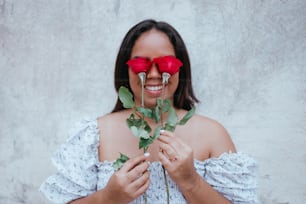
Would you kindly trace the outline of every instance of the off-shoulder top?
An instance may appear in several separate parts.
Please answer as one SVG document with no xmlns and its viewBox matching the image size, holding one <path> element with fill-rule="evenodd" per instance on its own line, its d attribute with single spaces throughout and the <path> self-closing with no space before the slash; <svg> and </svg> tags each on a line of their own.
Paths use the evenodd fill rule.
<svg viewBox="0 0 306 204">
<path fill-rule="evenodd" d="M 48 199 L 54 203 L 67 203 L 73 200 L 90 195 L 100 189 L 103 189 L 114 172 L 111 161 L 100 162 L 98 157 L 99 135 L 98 123 L 96 119 L 83 119 L 70 133 L 68 139 L 52 156 L 52 161 L 58 171 L 46 179 L 42 184 L 39 189 Z M 233 203 L 258 203 L 257 192 L 256 172 L 257 166 L 255 160 L 246 154 L 242 153 L 230 153 L 224 153 L 217 158 L 210 158 L 204 161 L 194 160 L 194 166 L 199 175 L 215 189 Z M 160 162 L 152 162 L 150 165 L 150 185 L 147 191 L 147 198 L 148 204 L 166 203 L 167 196 L 162 166 Z M 177 185 L 167 176 L 169 186 L 170 200 L 170 204 L 180 204 L 187 203 Z M 130 203 L 143 203 L 143 195 Z"/>
</svg>

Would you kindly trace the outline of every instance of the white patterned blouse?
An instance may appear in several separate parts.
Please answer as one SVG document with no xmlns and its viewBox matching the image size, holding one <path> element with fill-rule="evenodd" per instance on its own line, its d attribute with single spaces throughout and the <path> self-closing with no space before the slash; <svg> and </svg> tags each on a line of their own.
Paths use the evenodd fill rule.
<svg viewBox="0 0 306 204">
<path fill-rule="evenodd" d="M 105 187 L 114 170 L 110 161 L 100 162 L 98 158 L 99 132 L 96 119 L 83 119 L 72 131 L 68 139 L 55 153 L 52 157 L 52 161 L 57 169 L 57 173 L 53 174 L 43 182 L 39 189 L 48 199 L 54 203 L 67 203 L 78 198 L 87 196 Z M 204 161 L 194 160 L 195 169 L 212 187 L 232 202 L 236 204 L 248 203 L 249 204 L 258 203 L 256 190 L 257 186 L 256 179 L 256 161 L 244 153 L 225 153 L 217 158 L 211 158 Z M 165 183 L 161 163 L 153 161 L 150 165 L 150 186 L 147 192 L 147 198 L 148 204 L 166 203 L 167 197 Z M 182 204 L 187 203 L 176 184 L 167 176 L 169 187 L 171 204 Z M 132 202 L 134 204 L 143 203 L 143 195 Z"/>
</svg>

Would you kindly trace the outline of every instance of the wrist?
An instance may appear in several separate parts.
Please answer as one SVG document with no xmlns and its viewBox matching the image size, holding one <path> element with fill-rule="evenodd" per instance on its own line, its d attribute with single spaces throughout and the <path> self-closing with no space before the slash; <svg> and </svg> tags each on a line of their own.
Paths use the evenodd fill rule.
<svg viewBox="0 0 306 204">
<path fill-rule="evenodd" d="M 105 203 L 103 202 L 107 201 L 107 195 L 104 189 L 100 189 L 102 190 L 99 190 L 95 193 L 93 195 L 93 200 L 94 202 L 92 203 Z"/>
<path fill-rule="evenodd" d="M 99 201 L 99 203 L 107 203 L 111 204 L 112 202 L 111 203 L 112 199 L 112 195 L 111 197 L 110 193 L 107 188 L 106 188 L 99 190 L 100 192 L 98 198 L 97 196 L 97 201 Z"/>
<path fill-rule="evenodd" d="M 106 203 L 110 203 L 108 198 L 105 193 L 104 189 L 100 190 L 98 190 L 98 191 L 86 197 L 80 198 L 76 200 L 69 202 L 69 204 L 85 204 L 89 203 L 93 204 Z"/>
<path fill-rule="evenodd" d="M 190 192 L 190 193 L 194 191 L 196 189 L 201 185 L 202 179 L 199 175 L 199 174 L 195 172 L 195 174 L 187 180 L 183 181 L 182 184 L 181 186 L 180 184 L 180 188 L 182 192 Z"/>
</svg>

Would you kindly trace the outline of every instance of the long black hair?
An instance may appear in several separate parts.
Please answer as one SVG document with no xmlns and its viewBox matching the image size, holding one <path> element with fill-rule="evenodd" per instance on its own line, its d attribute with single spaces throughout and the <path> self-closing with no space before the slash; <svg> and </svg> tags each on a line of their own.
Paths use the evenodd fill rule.
<svg viewBox="0 0 306 204">
<path fill-rule="evenodd" d="M 134 26 L 128 31 L 123 40 L 120 47 L 117 57 L 115 67 L 114 83 L 117 94 L 120 86 L 125 86 L 131 91 L 130 85 L 129 84 L 128 67 L 126 63 L 130 58 L 133 46 L 138 38 L 144 33 L 153 29 L 155 29 L 164 33 L 168 36 L 174 48 L 175 56 L 182 61 L 183 65 L 180 69 L 179 79 L 179 83 L 177 89 L 174 94 L 173 104 L 175 108 L 181 109 L 190 110 L 198 101 L 193 91 L 191 79 L 191 75 L 189 55 L 184 42 L 179 34 L 172 26 L 165 22 L 149 19 L 140 22 Z M 116 112 L 122 110 L 124 108 L 118 97 L 116 104 L 112 112 Z"/>
</svg>

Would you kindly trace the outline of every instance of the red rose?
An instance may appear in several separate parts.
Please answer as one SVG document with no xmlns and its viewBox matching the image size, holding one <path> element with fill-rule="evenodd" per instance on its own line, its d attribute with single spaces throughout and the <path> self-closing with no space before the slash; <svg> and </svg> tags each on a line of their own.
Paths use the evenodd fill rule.
<svg viewBox="0 0 306 204">
<path fill-rule="evenodd" d="M 170 73 L 168 74 L 172 75 L 178 72 L 181 66 L 183 65 L 181 61 L 175 57 L 173 56 L 165 56 L 161 57 L 155 58 L 154 57 L 153 62 L 157 64 L 160 72 L 163 73 Z"/>
<path fill-rule="evenodd" d="M 149 59 L 145 58 L 133 58 L 135 59 L 130 59 L 126 64 L 130 67 L 132 71 L 136 74 L 143 72 L 147 73 L 146 72 L 150 69 L 152 63 Z"/>
<path fill-rule="evenodd" d="M 145 73 L 148 72 L 151 67 L 152 63 L 156 63 L 158 68 L 161 73 L 168 73 L 171 75 L 172 75 L 178 72 L 181 66 L 183 65 L 181 61 L 175 57 L 173 56 L 162 56 L 164 57 L 160 57 L 154 58 L 151 62 L 149 59 L 145 58 L 136 58 L 128 60 L 127 64 L 131 69 L 133 72 L 137 74 L 143 72 Z"/>
</svg>

